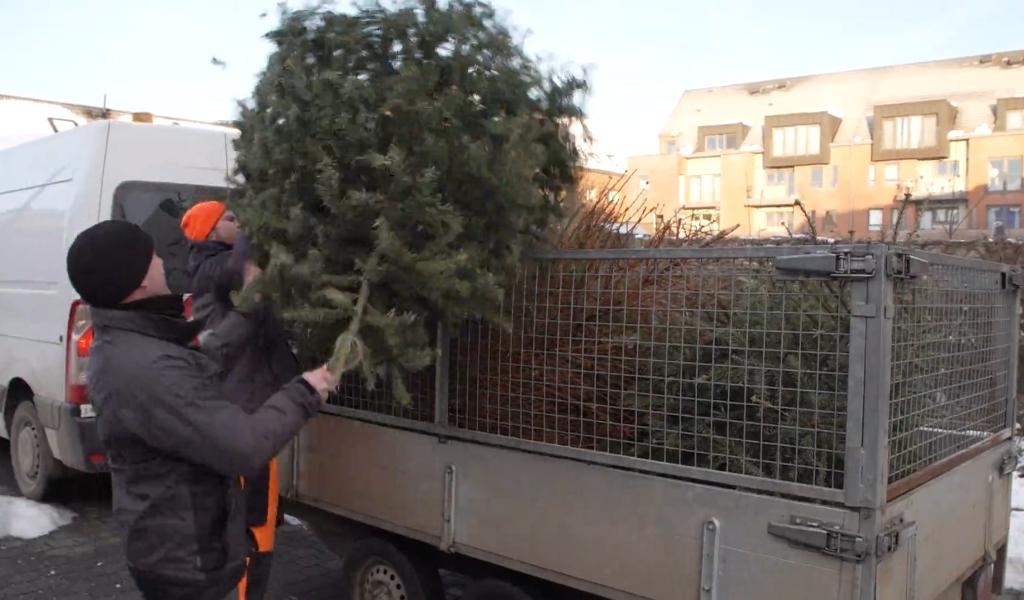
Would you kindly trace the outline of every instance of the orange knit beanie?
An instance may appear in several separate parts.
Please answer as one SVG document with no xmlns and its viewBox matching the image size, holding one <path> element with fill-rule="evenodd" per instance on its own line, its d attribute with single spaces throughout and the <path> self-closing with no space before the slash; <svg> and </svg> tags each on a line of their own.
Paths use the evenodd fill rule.
<svg viewBox="0 0 1024 600">
<path fill-rule="evenodd" d="M 186 212 L 181 220 L 181 228 L 188 239 L 194 241 L 203 241 L 207 239 L 227 209 L 224 203 L 214 200 L 210 200 L 197 203 Z"/>
</svg>

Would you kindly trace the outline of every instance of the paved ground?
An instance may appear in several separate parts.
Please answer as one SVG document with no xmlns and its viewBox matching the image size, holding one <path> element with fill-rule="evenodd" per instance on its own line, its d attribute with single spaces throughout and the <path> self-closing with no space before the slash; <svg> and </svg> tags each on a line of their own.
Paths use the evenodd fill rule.
<svg viewBox="0 0 1024 600">
<path fill-rule="evenodd" d="M 34 541 L 0 537 L 0 598 L 16 600 L 56 599 L 65 600 L 140 599 L 126 570 L 120 541 L 114 529 L 110 512 L 110 495 L 108 481 L 102 477 L 85 477 L 68 481 L 59 492 L 57 501 L 79 515 L 72 524 Z M 274 564 L 269 600 L 345 600 L 339 589 L 340 560 L 307 530 L 300 526 L 286 525 L 279 530 L 279 552 Z M 17 495 L 10 467 L 7 441 L 0 440 L 0 495 Z M 449 595 L 457 597 L 456 585 L 449 584 Z"/>
</svg>

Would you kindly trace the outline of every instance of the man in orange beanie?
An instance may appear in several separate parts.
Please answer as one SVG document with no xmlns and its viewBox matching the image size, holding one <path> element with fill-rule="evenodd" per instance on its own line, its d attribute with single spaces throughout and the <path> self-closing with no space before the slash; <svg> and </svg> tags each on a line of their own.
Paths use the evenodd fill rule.
<svg viewBox="0 0 1024 600">
<path fill-rule="evenodd" d="M 186 237 L 193 242 L 216 241 L 232 246 L 237 242 L 240 231 L 237 217 L 224 203 L 214 200 L 209 200 L 198 203 L 189 209 L 182 217 L 181 225 Z"/>
<path fill-rule="evenodd" d="M 222 202 L 212 200 L 198 203 L 186 212 L 181 221 L 182 230 L 192 243 L 189 265 L 193 297 L 193 316 L 206 331 L 215 328 L 233 311 L 231 292 L 242 288 L 243 281 L 251 279 L 258 270 L 249 257 L 248 244 L 235 214 Z M 254 334 L 243 347 L 226 349 L 216 357 L 225 369 L 223 391 L 226 397 L 247 412 L 254 412 L 284 383 L 294 378 L 300 370 L 283 326 L 268 305 L 263 304 L 246 314 Z M 246 573 L 239 586 L 238 600 L 258 600 L 264 597 L 268 584 L 277 523 L 279 486 L 277 460 L 273 459 L 258 473 L 245 478 L 246 515 L 251 537 L 252 548 Z"/>
</svg>

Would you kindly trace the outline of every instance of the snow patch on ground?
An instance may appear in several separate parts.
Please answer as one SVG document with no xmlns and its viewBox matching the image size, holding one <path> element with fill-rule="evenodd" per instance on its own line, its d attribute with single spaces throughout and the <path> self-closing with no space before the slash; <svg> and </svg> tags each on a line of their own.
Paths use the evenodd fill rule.
<svg viewBox="0 0 1024 600">
<path fill-rule="evenodd" d="M 299 519 L 289 514 L 284 514 L 284 521 L 289 525 L 301 527 L 306 528 L 305 523 Z"/>
<path fill-rule="evenodd" d="M 4 496 L 0 496 L 0 538 L 13 537 L 24 539 L 32 539 L 46 535 L 60 527 L 70 524 L 76 515 L 68 509 L 56 506 L 39 503 L 23 498 Z"/>
</svg>

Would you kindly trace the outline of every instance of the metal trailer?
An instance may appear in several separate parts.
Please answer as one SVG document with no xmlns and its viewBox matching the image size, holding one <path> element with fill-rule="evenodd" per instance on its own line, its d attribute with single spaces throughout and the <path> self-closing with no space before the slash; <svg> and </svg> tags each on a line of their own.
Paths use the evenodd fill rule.
<svg viewBox="0 0 1024 600">
<path fill-rule="evenodd" d="M 412 406 L 396 403 L 387 384 L 371 391 L 351 380 L 299 437 L 291 495 L 320 532 L 358 523 L 366 539 L 347 547 L 345 585 L 354 598 L 429 598 L 437 593 L 437 566 L 508 581 L 557 583 L 576 597 L 718 600 L 755 598 L 920 599 L 984 598 L 1001 584 L 1009 526 L 1010 476 L 1018 462 L 1013 439 L 1018 337 L 1018 273 L 1004 265 L 873 244 L 840 246 L 555 251 L 530 258 L 505 296 L 501 326 L 467 322 L 452 337 L 439 330 L 437 368 L 405 378 Z M 466 591 L 466 598 L 526 598 L 491 582 Z"/>
</svg>

